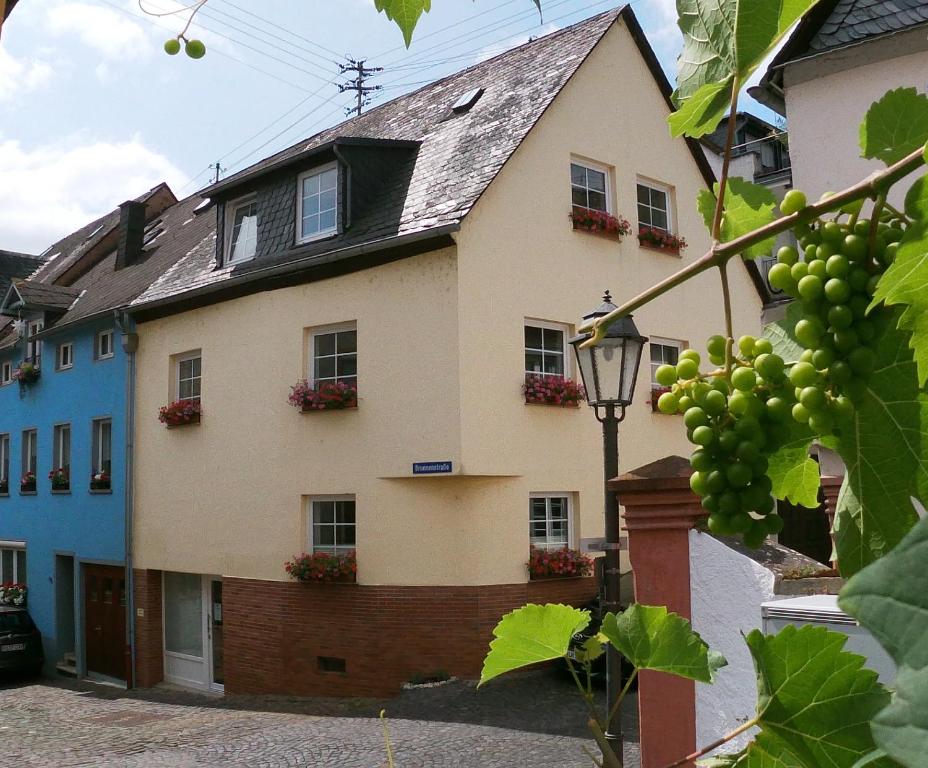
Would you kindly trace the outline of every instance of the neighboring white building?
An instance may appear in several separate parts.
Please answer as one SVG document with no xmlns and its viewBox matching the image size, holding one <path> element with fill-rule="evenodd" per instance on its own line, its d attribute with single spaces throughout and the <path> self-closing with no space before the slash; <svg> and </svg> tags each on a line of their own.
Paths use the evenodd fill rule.
<svg viewBox="0 0 928 768">
<path fill-rule="evenodd" d="M 922 0 L 823 0 L 798 26 L 771 64 L 760 85 L 751 90 L 751 95 L 788 119 L 790 152 L 794 185 L 814 200 L 827 191 L 845 188 L 882 167 L 882 162 L 860 158 L 859 126 L 869 106 L 889 90 L 900 87 L 914 87 L 923 93 L 928 85 L 928 4 Z"/>
</svg>

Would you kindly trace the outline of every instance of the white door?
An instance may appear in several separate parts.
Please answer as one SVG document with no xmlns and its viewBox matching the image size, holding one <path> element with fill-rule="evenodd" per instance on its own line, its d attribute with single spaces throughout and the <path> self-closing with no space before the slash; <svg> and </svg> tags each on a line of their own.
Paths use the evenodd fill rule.
<svg viewBox="0 0 928 768">
<path fill-rule="evenodd" d="M 222 582 L 215 577 L 183 573 L 163 572 L 163 611 L 165 680 L 172 683 L 203 690 L 223 690 L 222 665 Z"/>
</svg>

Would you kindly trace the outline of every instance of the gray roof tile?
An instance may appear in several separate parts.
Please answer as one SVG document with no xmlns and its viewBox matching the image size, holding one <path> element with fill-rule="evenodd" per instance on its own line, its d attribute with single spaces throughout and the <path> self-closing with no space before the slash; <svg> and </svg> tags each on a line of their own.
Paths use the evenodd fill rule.
<svg viewBox="0 0 928 768">
<path fill-rule="evenodd" d="M 837 46 L 863 41 L 869 38 L 889 33 L 901 31 L 913 26 L 928 23 L 928 3 L 923 0 L 839 0 L 831 13 L 812 38 L 808 46 L 811 51 L 820 52 Z"/>
</svg>

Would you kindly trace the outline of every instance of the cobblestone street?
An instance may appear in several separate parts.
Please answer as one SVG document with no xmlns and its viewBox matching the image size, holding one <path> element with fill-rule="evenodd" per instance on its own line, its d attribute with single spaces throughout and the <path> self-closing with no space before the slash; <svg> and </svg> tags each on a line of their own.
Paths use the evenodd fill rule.
<svg viewBox="0 0 928 768">
<path fill-rule="evenodd" d="M 456 682 L 441 687 L 408 691 L 390 701 L 277 698 L 273 697 L 211 697 L 165 688 L 132 693 L 73 681 L 13 682 L 0 688 L 0 766 L 171 768 L 222 766 L 226 768 L 272 768 L 298 766 L 346 768 L 379 768 L 386 765 L 382 727 L 376 715 L 380 707 L 386 708 L 397 768 L 496 768 L 520 766 L 580 768 L 592 765 L 581 749 L 594 746 L 586 737 L 582 704 L 567 682 L 550 672 L 528 674 L 489 685 L 478 694 L 471 683 Z M 628 766 L 638 766 L 634 711 L 625 712 Z"/>
</svg>

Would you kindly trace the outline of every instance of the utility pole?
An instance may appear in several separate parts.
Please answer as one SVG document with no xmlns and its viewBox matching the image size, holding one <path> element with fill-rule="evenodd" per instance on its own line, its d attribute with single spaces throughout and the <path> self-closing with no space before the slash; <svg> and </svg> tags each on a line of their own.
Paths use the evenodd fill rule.
<svg viewBox="0 0 928 768">
<path fill-rule="evenodd" d="M 383 71 L 383 67 L 365 67 L 365 60 L 356 60 L 347 56 L 347 63 L 338 65 L 342 74 L 353 73 L 354 78 L 345 83 L 338 85 L 339 91 L 343 93 L 347 91 L 355 91 L 357 96 L 357 105 L 346 109 L 346 115 L 360 115 L 363 107 L 369 105 L 371 101 L 368 95 L 382 89 L 381 85 L 374 86 L 365 86 L 365 81 L 375 74 Z"/>
<path fill-rule="evenodd" d="M 215 164 L 210 166 L 210 169 L 215 171 L 214 183 L 218 183 L 220 179 L 220 174 L 226 170 L 220 167 L 222 166 L 218 160 Z"/>
</svg>

